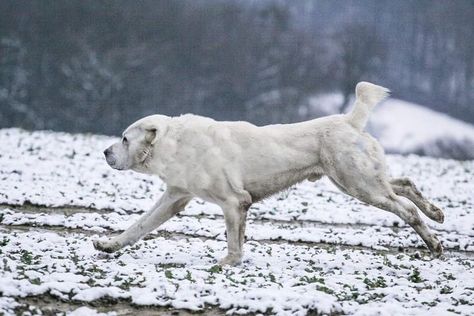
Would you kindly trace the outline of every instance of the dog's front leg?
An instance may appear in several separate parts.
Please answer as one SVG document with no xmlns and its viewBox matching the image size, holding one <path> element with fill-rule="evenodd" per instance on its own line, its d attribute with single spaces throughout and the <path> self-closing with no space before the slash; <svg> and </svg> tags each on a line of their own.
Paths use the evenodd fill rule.
<svg viewBox="0 0 474 316">
<path fill-rule="evenodd" d="M 243 254 L 243 246 L 245 235 L 245 225 L 248 209 L 251 204 L 241 203 L 229 203 L 223 207 L 226 228 L 228 248 L 228 255 L 219 261 L 219 265 L 235 265 L 241 262 Z"/>
<path fill-rule="evenodd" d="M 191 198 L 191 197 L 178 190 L 168 189 L 154 206 L 136 222 L 120 235 L 105 241 L 95 240 L 93 242 L 94 247 L 98 250 L 111 253 L 116 251 L 128 245 L 132 245 L 144 236 L 172 217 L 184 208 Z"/>
</svg>

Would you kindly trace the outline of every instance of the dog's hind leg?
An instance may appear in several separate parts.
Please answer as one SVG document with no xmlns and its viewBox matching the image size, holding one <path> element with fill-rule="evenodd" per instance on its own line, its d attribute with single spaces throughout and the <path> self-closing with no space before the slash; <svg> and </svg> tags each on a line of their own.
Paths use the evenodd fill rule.
<svg viewBox="0 0 474 316">
<path fill-rule="evenodd" d="M 423 221 L 418 213 L 416 206 L 410 201 L 405 199 L 401 196 L 399 196 L 392 190 L 391 185 L 385 178 L 385 174 L 380 173 L 369 178 L 364 178 L 362 174 L 358 174 L 357 170 L 353 169 L 352 174 L 358 177 L 343 178 L 331 177 L 331 180 L 344 192 L 366 203 L 395 214 L 402 219 L 414 229 L 426 244 L 435 257 L 439 257 L 442 253 L 442 248 L 441 244 L 434 233 L 433 234 Z"/>
<path fill-rule="evenodd" d="M 132 245 L 144 236 L 175 215 L 182 210 L 191 199 L 192 197 L 180 191 L 169 187 L 157 203 L 145 214 L 136 222 L 121 234 L 106 241 L 96 240 L 93 241 L 94 247 L 98 250 L 111 253 L 116 251 L 128 245 Z"/>
<path fill-rule="evenodd" d="M 327 173 L 329 178 L 344 192 L 364 202 L 395 214 L 401 218 L 414 229 L 427 245 L 431 252 L 436 256 L 442 255 L 442 247 L 439 241 L 422 220 L 415 205 L 410 201 L 401 196 L 395 194 L 391 184 L 385 172 L 385 168 L 380 167 L 383 157 L 380 151 L 370 156 L 361 151 L 354 151 L 349 155 L 333 155 L 334 158 Z"/>
<path fill-rule="evenodd" d="M 405 199 L 401 196 L 399 196 L 392 190 L 391 185 L 385 178 L 384 173 L 379 173 L 378 175 L 367 179 L 364 181 L 360 181 L 364 179 L 361 174 L 357 177 L 345 178 L 346 182 L 343 182 L 344 178 L 338 180 L 337 178 L 331 177 L 331 180 L 346 193 L 366 203 L 395 214 L 402 219 L 414 229 L 426 244 L 435 257 L 439 257 L 442 253 L 442 248 L 441 244 L 434 233 L 433 234 L 423 221 L 418 213 L 416 206 L 410 201 Z"/>
<path fill-rule="evenodd" d="M 433 255 L 437 257 L 441 256 L 443 252 L 442 246 L 436 235 L 432 232 L 430 230 L 422 220 L 417 211 L 416 207 L 411 202 L 400 197 L 395 194 L 388 194 L 384 196 L 377 196 L 373 197 L 368 201 L 364 201 L 381 209 L 389 211 L 397 215 L 410 225 L 418 234 L 426 244 Z"/>
<path fill-rule="evenodd" d="M 439 223 L 444 223 L 444 215 L 441 209 L 436 206 L 428 201 L 421 193 L 416 187 L 414 183 L 410 179 L 406 178 L 397 178 L 395 179 L 389 180 L 393 190 L 396 194 L 407 198 L 413 202 L 426 216 L 435 221 Z"/>
</svg>

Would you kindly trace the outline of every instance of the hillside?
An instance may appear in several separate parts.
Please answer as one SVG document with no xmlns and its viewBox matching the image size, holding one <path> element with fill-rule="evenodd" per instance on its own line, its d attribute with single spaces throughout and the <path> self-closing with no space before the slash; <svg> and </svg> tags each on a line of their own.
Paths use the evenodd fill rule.
<svg viewBox="0 0 474 316">
<path fill-rule="evenodd" d="M 419 237 L 394 215 L 363 204 L 341 193 L 328 181 L 304 182 L 253 206 L 250 211 L 244 260 L 240 266 L 219 268 L 215 263 L 226 251 L 224 223 L 221 211 L 215 206 L 196 199 L 179 216 L 172 219 L 143 240 L 112 255 L 96 252 L 90 240 L 119 233 L 133 223 L 163 193 L 164 185 L 158 178 L 127 171 L 121 172 L 110 169 L 103 160 L 102 152 L 115 138 L 101 136 L 45 132 L 29 132 L 17 129 L 0 129 L 0 258 L 0 314 L 66 312 L 75 311 L 79 314 L 116 312 L 120 315 L 149 312 L 200 311 L 209 315 L 259 313 L 286 315 L 304 315 L 308 313 L 374 315 L 381 312 L 395 314 L 472 314 L 474 267 L 474 161 L 458 161 L 414 156 L 388 155 L 388 164 L 394 176 L 410 176 L 425 195 L 445 210 L 445 224 L 437 224 L 424 217 L 440 238 L 446 251 L 445 258 L 432 260 Z"/>
</svg>

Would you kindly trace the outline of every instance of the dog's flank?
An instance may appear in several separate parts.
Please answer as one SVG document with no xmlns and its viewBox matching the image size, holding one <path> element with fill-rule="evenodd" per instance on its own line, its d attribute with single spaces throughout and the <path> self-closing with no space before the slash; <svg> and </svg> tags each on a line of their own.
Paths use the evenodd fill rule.
<svg viewBox="0 0 474 316">
<path fill-rule="evenodd" d="M 278 124 L 259 127 L 247 122 L 219 122 L 212 119 L 188 114 L 178 117 L 154 115 L 139 120 L 126 129 L 123 141 L 113 145 L 105 151 L 107 162 L 114 168 L 122 170 L 129 169 L 145 173 L 158 175 L 167 185 L 166 191 L 152 209 L 122 234 L 109 240 L 93 243 L 101 251 L 115 251 L 136 241 L 182 210 L 194 196 L 221 206 L 224 213 L 228 245 L 228 254 L 220 264 L 235 264 L 241 261 L 247 212 L 251 204 L 304 180 L 316 181 L 325 175 L 343 192 L 371 205 L 396 214 L 414 228 L 435 256 L 442 254 L 441 243 L 424 223 L 418 213 L 418 209 L 435 221 L 442 222 L 444 217 L 441 210 L 426 200 L 409 179 L 392 179 L 388 176 L 383 150 L 376 140 L 363 130 L 374 106 L 388 96 L 389 89 L 362 81 L 356 88 L 356 99 L 352 111 L 347 114 L 330 116 L 294 124 Z"/>
</svg>

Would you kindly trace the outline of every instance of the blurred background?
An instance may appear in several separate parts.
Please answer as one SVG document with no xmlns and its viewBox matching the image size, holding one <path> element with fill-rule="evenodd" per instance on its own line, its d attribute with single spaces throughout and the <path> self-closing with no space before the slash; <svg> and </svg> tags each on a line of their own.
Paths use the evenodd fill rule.
<svg viewBox="0 0 474 316">
<path fill-rule="evenodd" d="M 474 0 L 447 1 L 337 0 L 233 0 L 119 1 L 85 0 L 52 1 L 0 0 L 0 126 L 117 135 L 134 120 L 152 113 L 175 115 L 190 112 L 223 120 L 247 120 L 259 125 L 280 122 L 293 122 L 346 111 L 356 83 L 362 79 L 391 88 L 394 97 L 376 111 L 369 128 L 390 152 L 409 153 L 460 159 L 474 159 Z"/>
</svg>

